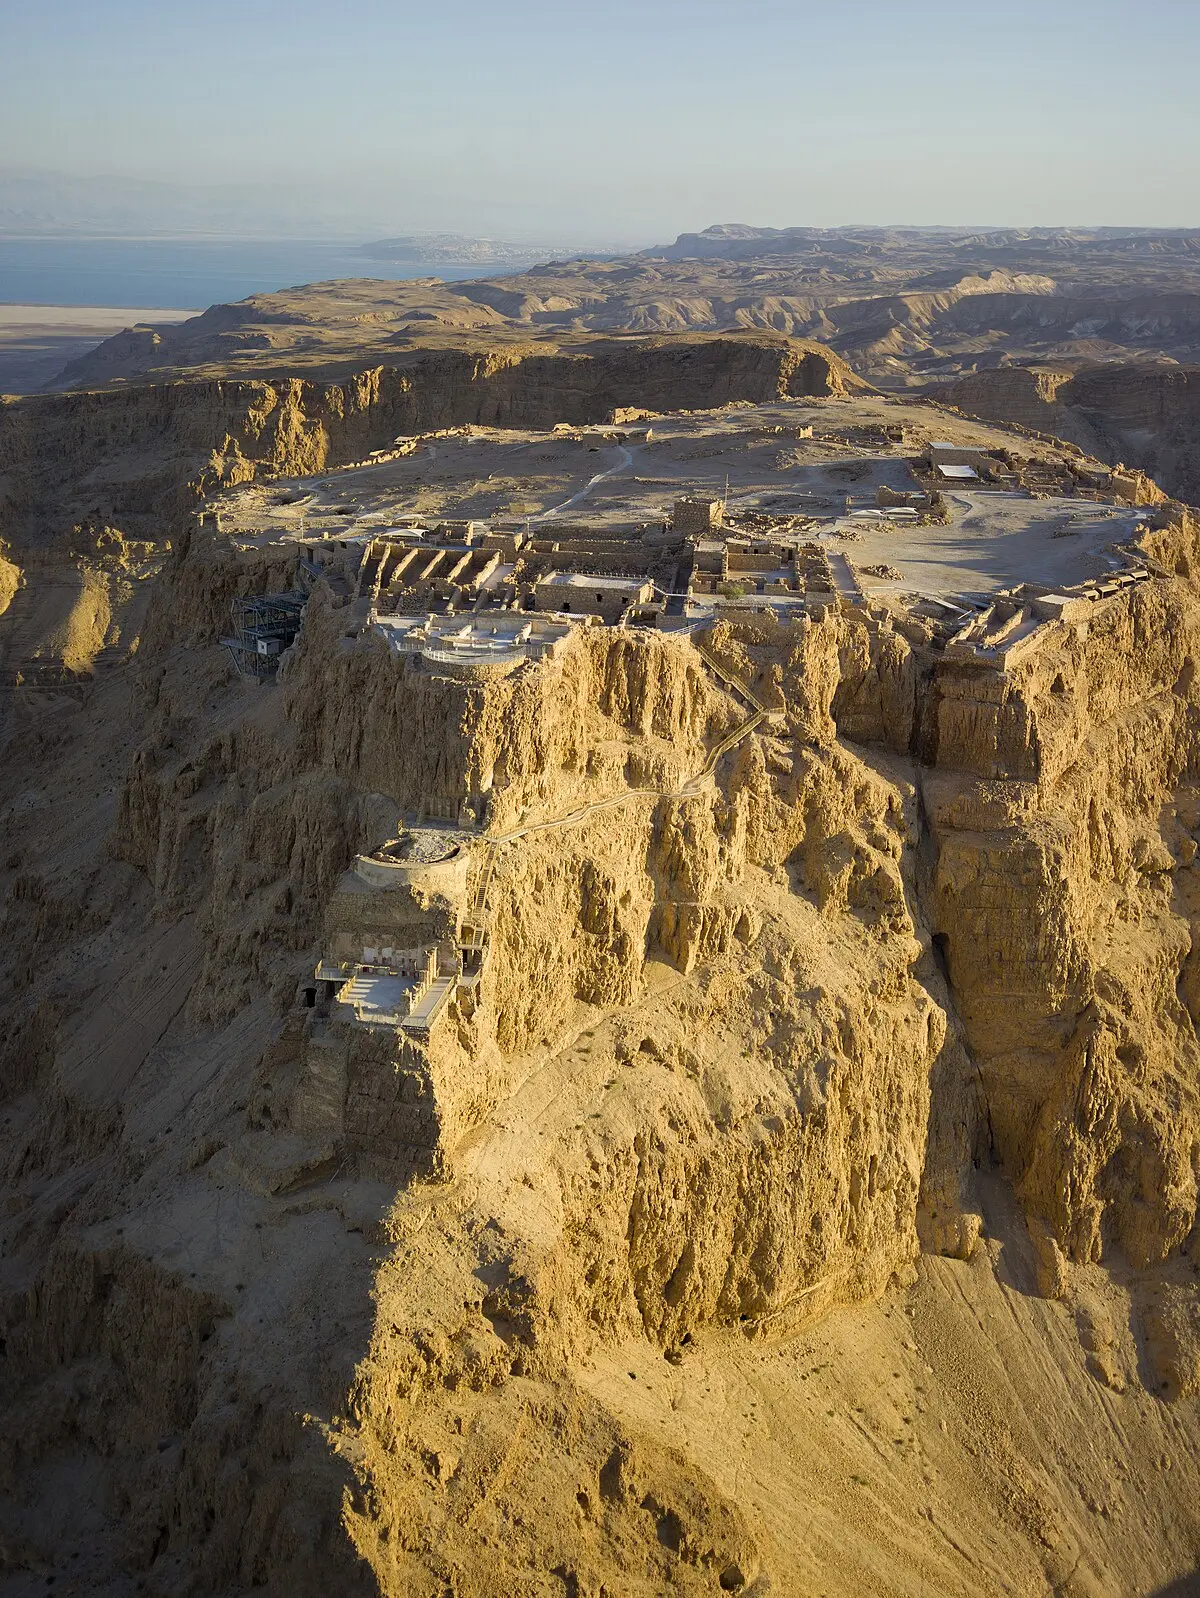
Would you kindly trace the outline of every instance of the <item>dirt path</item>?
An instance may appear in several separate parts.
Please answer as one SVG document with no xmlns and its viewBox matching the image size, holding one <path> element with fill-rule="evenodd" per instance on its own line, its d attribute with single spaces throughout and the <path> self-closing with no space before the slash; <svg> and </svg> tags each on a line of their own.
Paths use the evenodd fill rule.
<svg viewBox="0 0 1200 1598">
<path fill-rule="evenodd" d="M 633 452 L 626 447 L 619 445 L 615 447 L 623 458 L 614 466 L 594 475 L 581 489 L 559 504 L 527 518 L 527 524 L 532 525 L 551 519 L 588 497 L 597 484 L 632 468 L 633 462 Z"/>
<path fill-rule="evenodd" d="M 720 760 L 761 725 L 769 713 L 748 688 L 726 672 L 707 651 L 696 646 L 704 663 L 731 695 L 744 699 L 751 710 L 750 716 L 716 745 L 709 753 L 702 768 L 674 789 L 634 788 L 594 801 L 554 818 L 521 826 L 484 838 L 487 852 L 470 906 L 470 913 L 476 917 L 483 915 L 499 846 L 541 833 L 565 828 L 576 824 L 591 816 L 638 798 L 655 799 L 689 797 L 697 794 L 712 776 Z"/>
</svg>

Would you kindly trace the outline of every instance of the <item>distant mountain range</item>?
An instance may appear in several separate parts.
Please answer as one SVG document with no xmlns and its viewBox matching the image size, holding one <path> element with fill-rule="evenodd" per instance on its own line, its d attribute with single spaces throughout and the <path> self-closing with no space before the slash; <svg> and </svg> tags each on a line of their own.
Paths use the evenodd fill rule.
<svg viewBox="0 0 1200 1598">
<path fill-rule="evenodd" d="M 854 226 L 829 229 L 803 226 L 775 229 L 734 223 L 713 225 L 697 233 L 681 233 L 672 244 L 658 245 L 641 253 L 647 258 L 671 260 L 751 260 L 765 257 L 804 256 L 835 250 L 840 254 L 872 256 L 899 248 L 908 251 L 922 244 L 939 250 L 986 251 L 992 264 L 1008 264 L 1002 251 L 1025 262 L 1041 256 L 1100 255 L 1151 256 L 1166 250 L 1175 255 L 1193 253 L 1200 257 L 1200 229 L 1096 228 L 1042 227 L 1038 228 L 964 227 Z"/>
<path fill-rule="evenodd" d="M 523 243 L 449 233 L 424 233 L 378 240 L 361 245 L 358 252 L 372 260 L 401 264 L 418 263 L 433 265 L 527 266 L 539 262 L 576 257 L 582 253 L 578 245 Z"/>
</svg>

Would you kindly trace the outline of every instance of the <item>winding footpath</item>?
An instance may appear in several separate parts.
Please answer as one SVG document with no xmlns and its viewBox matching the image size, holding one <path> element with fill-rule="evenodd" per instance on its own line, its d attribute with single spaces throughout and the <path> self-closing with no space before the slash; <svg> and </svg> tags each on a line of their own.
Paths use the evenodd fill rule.
<svg viewBox="0 0 1200 1598">
<path fill-rule="evenodd" d="M 526 518 L 527 525 L 531 526 L 554 518 L 564 511 L 585 499 L 599 483 L 612 478 L 633 467 L 633 452 L 623 445 L 615 446 L 623 458 L 615 465 L 594 475 L 582 488 L 561 503 L 548 509 Z"/>
<path fill-rule="evenodd" d="M 721 740 L 709 753 L 702 768 L 674 789 L 634 788 L 591 802 L 557 817 L 516 827 L 504 833 L 489 835 L 483 840 L 488 850 L 467 912 L 476 923 L 486 912 L 486 901 L 500 846 L 545 832 L 564 829 L 599 813 L 639 798 L 655 799 L 691 797 L 700 792 L 712 777 L 721 759 L 760 726 L 770 713 L 745 685 L 725 671 L 705 648 L 695 645 L 705 664 L 731 694 L 744 700 L 751 711 L 749 718 Z"/>
</svg>

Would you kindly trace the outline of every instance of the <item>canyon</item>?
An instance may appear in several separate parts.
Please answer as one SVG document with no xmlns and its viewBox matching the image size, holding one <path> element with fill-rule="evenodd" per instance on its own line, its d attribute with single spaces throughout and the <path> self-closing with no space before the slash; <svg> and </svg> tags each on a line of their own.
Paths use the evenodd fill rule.
<svg viewBox="0 0 1200 1598">
<path fill-rule="evenodd" d="M 1200 248 L 1195 230 L 1099 229 L 958 230 L 905 228 L 765 229 L 723 224 L 626 257 L 551 261 L 505 276 L 461 282 L 344 280 L 260 295 L 180 321 L 147 319 L 115 334 L 67 365 L 47 386 L 90 390 L 130 383 L 169 386 L 181 379 L 353 382 L 366 370 L 423 369 L 436 356 L 521 364 L 534 357 L 567 357 L 615 369 L 646 351 L 733 337 L 813 341 L 834 353 L 860 380 L 890 393 L 918 392 L 982 418 L 1067 437 L 1111 464 L 1123 461 L 1156 477 L 1169 493 L 1195 500 L 1195 364 L 1200 357 Z"/>
<path fill-rule="evenodd" d="M 1200 253 L 1195 230 L 966 230 L 905 228 L 765 229 L 721 226 L 625 257 L 549 261 L 505 276 L 458 282 L 429 278 L 389 283 L 362 278 L 315 284 L 217 306 L 183 324 L 154 326 L 152 318 L 106 341 L 63 371 L 59 385 L 93 386 L 116 379 L 214 369 L 270 375 L 284 360 L 292 370 L 333 372 L 339 362 L 390 361 L 420 348 L 510 344 L 583 349 L 598 340 L 748 329 L 823 341 L 872 383 L 895 390 L 1017 364 L 1080 365 L 1112 360 L 1177 364 L 1195 361 L 1200 350 Z"/>
<path fill-rule="evenodd" d="M 1182 1594 L 1200 1559 L 1200 746 L 1200 531 L 1185 440 L 1171 429 L 1195 397 L 1185 368 L 976 372 L 932 394 L 876 391 L 876 374 L 790 328 L 525 338 L 505 302 L 501 336 L 441 329 L 381 356 L 355 286 L 316 290 L 336 311 L 299 351 L 300 311 L 256 304 L 99 348 L 67 391 L 7 400 L 0 409 L 1 1087 L 5 1150 L 1 1583 L 83 1593 L 661 1594 Z M 661 577 L 653 624 L 556 613 L 554 645 L 520 657 L 478 639 L 548 579 L 659 561 L 681 494 L 709 509 L 689 581 Z M 459 959 L 442 1007 L 424 1027 L 366 1024 L 328 991 L 339 937 L 379 955 L 385 938 Z M 961 543 L 1001 497 L 1069 576 L 921 575 L 943 517 Z M 440 554 L 457 538 L 501 554 L 514 600 L 387 585 L 388 550 Z M 287 592 L 304 611 L 274 673 L 246 675 L 223 646 L 235 601 Z M 729 580 L 788 538 L 821 579 Z M 396 648 L 401 620 L 434 607 L 468 637 Z M 1042 301 L 1034 242 L 1010 250 L 1002 292 Z M 937 479 L 938 448 L 997 480 Z M 708 542 L 724 548 L 719 582 L 695 581 Z M 891 541 L 890 565 L 863 559 L 867 537 Z M 1074 514 L 1112 517 L 1093 544 Z M 574 517 L 594 536 L 570 566 Z M 737 230 L 703 246 L 738 255 Z"/>
</svg>

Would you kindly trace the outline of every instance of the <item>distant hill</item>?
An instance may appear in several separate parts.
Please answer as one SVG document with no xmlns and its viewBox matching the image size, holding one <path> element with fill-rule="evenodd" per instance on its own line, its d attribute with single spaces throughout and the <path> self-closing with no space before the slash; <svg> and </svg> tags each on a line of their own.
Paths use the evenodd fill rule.
<svg viewBox="0 0 1200 1598">
<path fill-rule="evenodd" d="M 1105 360 L 1200 362 L 1200 231 L 1115 229 L 758 228 L 732 222 L 681 236 L 671 245 L 625 257 L 521 260 L 522 244 L 447 234 L 388 236 L 363 247 L 363 258 L 394 260 L 399 271 L 415 262 L 475 267 L 480 275 L 460 281 L 355 279 L 314 284 L 217 307 L 176 328 L 121 334 L 63 372 L 63 387 L 206 369 L 210 374 L 342 373 L 368 363 L 391 363 L 419 349 L 517 344 L 580 349 L 598 337 L 759 330 L 827 344 L 873 385 L 898 390 L 1032 361 L 1067 370 Z"/>
<path fill-rule="evenodd" d="M 580 253 L 577 246 L 522 243 L 448 233 L 434 233 L 380 239 L 358 246 L 358 253 L 373 261 L 459 266 L 476 264 L 485 267 L 515 267 L 555 258 L 562 258 Z"/>
<path fill-rule="evenodd" d="M 736 224 L 716 224 L 696 233 L 681 233 L 673 243 L 655 246 L 641 253 L 645 258 L 671 260 L 748 260 L 778 256 L 833 255 L 844 258 L 869 254 L 909 254 L 922 251 L 953 252 L 987 252 L 996 264 L 1011 264 L 1011 259 L 1043 260 L 1049 257 L 1093 258 L 1097 261 L 1166 255 L 1200 257 L 1200 229 L 1099 228 L 1095 229 L 1047 228 L 1016 229 L 860 226 L 828 229 L 800 226 L 778 229 Z"/>
</svg>

